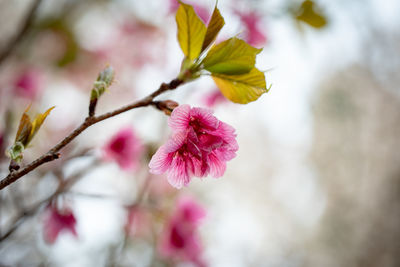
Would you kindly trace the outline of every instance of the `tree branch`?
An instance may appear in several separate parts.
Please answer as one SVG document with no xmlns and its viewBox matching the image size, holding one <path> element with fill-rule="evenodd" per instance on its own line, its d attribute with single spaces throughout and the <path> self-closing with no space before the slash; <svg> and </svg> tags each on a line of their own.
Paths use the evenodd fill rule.
<svg viewBox="0 0 400 267">
<path fill-rule="evenodd" d="M 59 158 L 60 156 L 59 151 L 67 145 L 77 137 L 81 133 L 89 127 L 97 123 L 120 114 L 133 109 L 148 106 L 153 105 L 154 98 L 169 90 L 175 89 L 179 86 L 185 82 L 179 79 L 175 79 L 168 83 L 162 83 L 158 89 L 151 94 L 144 98 L 138 101 L 128 105 L 122 107 L 110 112 L 97 116 L 91 116 L 87 117 L 83 123 L 61 141 L 52 148 L 46 153 L 41 156 L 24 167 L 18 170 L 10 172 L 5 178 L 0 181 L 0 190 L 4 189 L 4 188 L 13 183 L 23 176 L 40 166 L 47 162 L 49 162 Z"/>
<path fill-rule="evenodd" d="M 47 204 L 55 199 L 60 195 L 65 193 L 89 171 L 91 166 L 92 167 L 96 166 L 99 162 L 95 161 L 90 166 L 83 169 L 66 180 L 61 180 L 56 190 L 51 195 L 28 208 L 24 208 L 19 215 L 15 217 L 12 223 L 10 223 L 10 228 L 0 235 L 0 243 L 10 237 L 22 224 L 27 219 L 32 216 L 36 214 L 43 205 Z"/>
</svg>

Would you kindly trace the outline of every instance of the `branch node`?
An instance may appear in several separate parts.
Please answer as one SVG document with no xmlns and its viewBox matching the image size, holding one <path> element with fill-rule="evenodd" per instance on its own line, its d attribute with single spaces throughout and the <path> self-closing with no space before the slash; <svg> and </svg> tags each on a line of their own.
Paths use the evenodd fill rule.
<svg viewBox="0 0 400 267">
<path fill-rule="evenodd" d="M 20 170 L 20 166 L 15 160 L 11 160 L 9 166 L 9 172 L 11 173 L 18 170 L 19 168 Z"/>
</svg>

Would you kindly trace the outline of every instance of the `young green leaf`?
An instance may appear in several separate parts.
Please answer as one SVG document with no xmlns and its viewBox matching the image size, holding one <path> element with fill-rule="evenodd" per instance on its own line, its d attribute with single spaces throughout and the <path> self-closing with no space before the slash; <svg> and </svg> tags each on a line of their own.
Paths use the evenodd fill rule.
<svg viewBox="0 0 400 267">
<path fill-rule="evenodd" d="M 24 112 L 21 118 L 15 140 L 15 143 L 19 142 L 23 144 L 27 144 L 32 130 L 32 124 L 30 120 L 30 117 L 25 113 L 29 110 L 29 106 Z"/>
<path fill-rule="evenodd" d="M 32 123 L 32 128 L 31 133 L 29 137 L 28 142 L 29 143 L 35 135 L 43 123 L 44 121 L 51 111 L 51 110 L 55 108 L 54 106 L 50 108 L 45 112 L 44 113 L 40 113 L 37 115 L 36 116 Z"/>
<path fill-rule="evenodd" d="M 185 56 L 192 60 L 197 58 L 201 52 L 204 39 L 206 32 L 206 27 L 199 17 L 196 14 L 192 6 L 180 2 L 180 5 L 177 11 L 176 16 L 176 21 L 178 29 L 177 37 L 181 48 Z"/>
<path fill-rule="evenodd" d="M 107 66 L 104 70 L 100 72 L 98 76 L 96 81 L 94 83 L 93 88 L 91 92 L 91 99 L 97 99 L 110 87 L 114 80 L 114 70 L 111 66 Z"/>
<path fill-rule="evenodd" d="M 21 118 L 15 140 L 13 145 L 7 151 L 8 156 L 13 160 L 17 162 L 17 163 L 21 161 L 23 157 L 23 152 L 37 132 L 44 121 L 54 107 L 49 108 L 46 112 L 36 115 L 36 116 L 32 123 L 29 116 L 27 113 L 30 107 L 30 105 L 24 112 Z"/>
<path fill-rule="evenodd" d="M 254 68 L 256 55 L 260 53 L 263 49 L 258 49 L 253 47 L 242 40 L 235 37 L 233 37 L 211 48 L 211 49 L 207 55 L 203 60 L 204 68 L 212 73 L 224 74 L 231 75 L 235 75 L 247 73 Z"/>
<path fill-rule="evenodd" d="M 238 75 L 228 75 L 212 73 L 212 77 L 217 85 L 224 96 L 233 102 L 237 103 L 244 104 L 257 100 L 261 95 L 267 92 L 265 77 L 264 73 L 255 68 L 253 68 L 249 73 Z"/>
<path fill-rule="evenodd" d="M 302 21 L 313 27 L 318 29 L 324 27 L 327 23 L 327 21 L 324 15 L 320 12 L 316 10 L 315 9 L 315 4 L 313 1 L 309 0 L 305 0 L 301 5 L 296 17 L 297 20 Z"/>
<path fill-rule="evenodd" d="M 201 51 L 204 51 L 216 38 L 219 32 L 222 28 L 224 26 L 225 22 L 219 11 L 217 7 L 215 7 L 210 21 L 207 27 L 206 35 L 205 36 Z"/>
</svg>

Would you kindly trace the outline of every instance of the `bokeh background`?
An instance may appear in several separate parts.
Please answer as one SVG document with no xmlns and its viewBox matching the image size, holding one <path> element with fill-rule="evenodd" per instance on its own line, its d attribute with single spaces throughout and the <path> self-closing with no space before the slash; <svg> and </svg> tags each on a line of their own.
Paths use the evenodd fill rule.
<svg viewBox="0 0 400 267">
<path fill-rule="evenodd" d="M 229 162 L 225 176 L 219 179 L 194 179 L 188 187 L 178 191 L 169 187 L 162 176 L 149 177 L 145 156 L 139 170 L 127 173 L 114 163 L 102 161 L 102 147 L 122 127 L 132 127 L 151 153 L 170 136 L 166 116 L 152 108 L 131 111 L 94 126 L 86 131 L 69 147 L 64 150 L 64 159 L 43 166 L 0 193 L 0 234 L 16 225 L 15 231 L 0 242 L 0 266 L 169 266 L 191 266 L 190 263 L 172 263 L 156 261 L 157 245 L 135 234 L 126 241 L 127 206 L 139 197 L 144 181 L 151 179 L 152 189 L 159 197 L 156 204 L 163 209 L 171 208 L 177 195 L 190 195 L 208 211 L 200 229 L 204 249 L 203 257 L 209 266 L 350 266 L 400 267 L 400 98 L 398 85 L 400 81 L 400 2 L 396 0 L 309 1 L 269 0 L 219 0 L 218 5 L 226 22 L 218 40 L 236 35 L 264 49 L 257 59 L 257 67 L 266 71 L 266 78 L 271 90 L 257 101 L 246 105 L 237 105 L 219 98 L 210 77 L 204 77 L 162 97 L 196 106 L 210 106 L 219 119 L 235 127 L 240 148 L 235 159 Z M 26 163 L 46 151 L 79 124 L 86 115 L 90 90 L 97 75 L 108 63 L 116 70 L 115 82 L 99 103 L 98 112 L 108 111 L 146 95 L 177 76 L 183 56 L 177 43 L 173 1 L 161 0 L 67 0 L 55 1 L 1 0 L 0 5 L 0 51 L 4 51 L 23 26 L 33 5 L 40 4 L 27 29 L 0 65 L 0 146 L 3 151 L 12 144 L 20 116 L 31 102 L 33 111 L 43 111 L 52 105 L 56 106 L 24 157 Z M 57 188 L 57 181 L 76 175 L 81 177 L 61 199 L 75 210 L 77 237 L 67 233 L 60 235 L 54 245 L 43 241 L 43 203 L 30 213 L 28 207 L 45 199 Z M 197 6 L 197 12 L 207 18 L 214 8 L 215 1 L 186 1 Z M 8 159 L 1 153 L 0 175 L 7 176 Z"/>
</svg>

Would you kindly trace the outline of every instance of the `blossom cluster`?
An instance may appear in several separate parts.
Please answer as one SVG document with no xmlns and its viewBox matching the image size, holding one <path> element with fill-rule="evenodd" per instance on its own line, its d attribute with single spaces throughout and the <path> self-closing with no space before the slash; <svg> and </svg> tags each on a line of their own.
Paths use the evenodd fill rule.
<svg viewBox="0 0 400 267">
<path fill-rule="evenodd" d="M 149 164 L 150 172 L 154 174 L 160 174 L 167 173 L 167 178 L 170 184 L 177 188 L 188 185 L 192 176 L 203 177 L 210 175 L 216 178 L 222 176 L 226 169 L 226 161 L 230 160 L 236 156 L 236 152 L 238 148 L 235 131 L 233 127 L 219 120 L 213 115 L 211 110 L 196 107 L 192 108 L 188 105 L 181 105 L 174 109 L 168 123 L 173 132 L 171 138 L 162 146 L 158 150 L 152 158 Z"/>
</svg>

